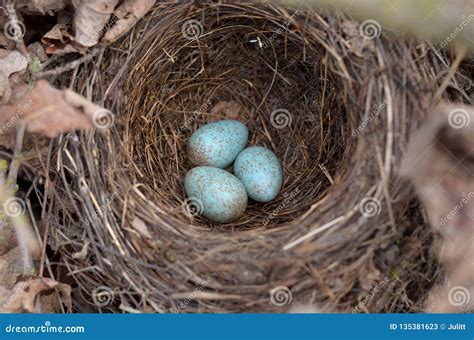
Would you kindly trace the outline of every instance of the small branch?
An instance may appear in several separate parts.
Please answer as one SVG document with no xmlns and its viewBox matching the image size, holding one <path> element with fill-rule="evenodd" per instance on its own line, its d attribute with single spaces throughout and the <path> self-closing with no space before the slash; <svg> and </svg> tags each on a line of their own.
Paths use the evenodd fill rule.
<svg viewBox="0 0 474 340">
<path fill-rule="evenodd" d="M 37 74 L 35 78 L 37 79 L 46 77 L 47 76 L 57 76 L 65 72 L 67 72 L 73 70 L 83 63 L 89 61 L 93 58 L 98 55 L 101 50 L 101 49 L 97 48 L 95 49 L 94 49 L 88 54 L 78 59 L 64 65 L 58 67 L 54 69 L 42 72 Z"/>
<path fill-rule="evenodd" d="M 26 127 L 24 123 L 19 125 L 17 131 L 15 148 L 11 162 L 7 180 L 7 190 L 14 192 L 18 174 L 19 167 L 21 163 L 21 159 L 22 157 L 21 153 L 23 142 L 25 130 Z"/>
<path fill-rule="evenodd" d="M 3 212 L 3 215 L 0 224 L 3 228 L 6 219 L 15 230 L 19 247 L 22 255 L 23 265 L 23 274 L 31 274 L 34 269 L 32 258 L 32 254 L 37 254 L 39 250 L 39 245 L 28 220 L 24 213 L 25 203 L 20 199 L 15 197 L 16 185 L 18 172 L 21 161 L 21 154 L 25 129 L 25 125 L 21 124 L 17 129 L 16 144 L 10 165 L 10 169 L 8 173 L 7 182 L 5 179 L 8 165 L 4 159 L 0 165 L 0 201 Z"/>
</svg>

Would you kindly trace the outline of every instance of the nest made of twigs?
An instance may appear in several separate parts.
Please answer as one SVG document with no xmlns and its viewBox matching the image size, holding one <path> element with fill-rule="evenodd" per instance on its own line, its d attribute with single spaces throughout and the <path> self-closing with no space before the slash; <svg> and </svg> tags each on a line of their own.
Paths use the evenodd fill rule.
<svg viewBox="0 0 474 340">
<path fill-rule="evenodd" d="M 355 311 L 419 311 L 438 269 L 429 249 L 432 239 L 412 191 L 397 170 L 412 129 L 420 122 L 437 86 L 437 74 L 444 74 L 449 66 L 440 52 L 427 44 L 385 35 L 365 37 L 358 23 L 340 15 L 318 13 L 306 8 L 291 9 L 269 4 L 223 3 L 159 5 L 120 43 L 105 52 L 82 70 L 73 87 L 117 112 L 115 123 L 107 131 L 65 135 L 57 140 L 57 150 L 50 162 L 56 169 L 47 169 L 51 183 L 45 201 L 50 247 L 66 271 L 52 269 L 58 280 L 71 281 L 79 294 L 75 296 L 77 310 L 97 309 L 113 311 L 191 312 L 287 311 L 291 303 L 312 303 L 323 310 Z M 222 226 L 188 212 L 183 184 L 185 174 L 192 166 L 186 156 L 186 143 L 192 132 L 207 122 L 227 118 L 226 111 L 211 113 L 213 106 L 224 101 L 238 103 L 233 116 L 248 125 L 251 145 L 264 145 L 276 153 L 284 168 L 284 186 L 278 198 L 267 204 L 251 202 L 242 218 Z M 384 286 L 373 295 L 373 287 Z"/>
</svg>

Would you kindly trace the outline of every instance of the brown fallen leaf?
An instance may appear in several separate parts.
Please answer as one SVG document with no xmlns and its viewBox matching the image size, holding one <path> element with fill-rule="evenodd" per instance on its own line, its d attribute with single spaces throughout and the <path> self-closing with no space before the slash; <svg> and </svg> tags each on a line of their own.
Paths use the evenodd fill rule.
<svg viewBox="0 0 474 340">
<path fill-rule="evenodd" d="M 74 18 L 75 40 L 82 45 L 86 47 L 90 47 L 95 46 L 104 32 L 103 30 L 120 0 L 73 0 L 73 4 L 76 9 L 76 13 Z"/>
<path fill-rule="evenodd" d="M 439 259 L 446 267 L 448 284 L 441 287 L 436 287 L 436 293 L 428 309 L 431 312 L 459 312 L 474 309 L 474 277 L 471 272 L 474 264 L 474 107 L 455 105 L 443 105 L 428 116 L 428 120 L 410 144 L 407 154 L 402 164 L 402 175 L 407 176 L 414 183 L 417 193 L 424 205 L 431 225 L 436 230 L 442 235 L 441 244 L 439 248 Z"/>
<path fill-rule="evenodd" d="M 19 51 L 14 51 L 0 50 L 0 104 L 7 103 L 10 99 L 12 91 L 10 81 L 10 76 L 15 73 L 25 70 L 28 64 L 26 59 Z"/>
<path fill-rule="evenodd" d="M 2 256 L 6 254 L 16 247 L 17 247 L 17 243 L 15 231 L 9 225 L 5 223 L 7 225 L 2 227 L 1 226 L 0 239 L 0 256 Z"/>
<path fill-rule="evenodd" d="M 290 308 L 287 313 L 292 314 L 313 314 L 322 313 L 322 310 L 313 305 L 309 304 L 293 303 L 292 304 Z"/>
<path fill-rule="evenodd" d="M 13 50 L 15 47 L 15 42 L 11 39 L 7 38 L 3 32 L 4 31 L 0 31 L 0 48 L 5 48 L 8 50 Z M 0 21 L 0 27 L 4 27 L 5 23 L 2 23 L 1 19 Z"/>
<path fill-rule="evenodd" d="M 55 41 L 58 41 L 64 44 L 68 43 L 72 40 L 72 36 L 69 32 L 68 30 L 68 26 L 65 24 L 56 24 L 55 26 L 42 37 L 41 41 L 46 44 L 51 44 Z"/>
<path fill-rule="evenodd" d="M 49 295 L 57 291 L 61 293 L 63 302 L 64 302 L 69 312 L 72 312 L 71 289 L 70 285 L 59 283 L 53 279 L 45 278 L 35 278 L 27 281 L 18 282 L 13 289 L 9 290 L 1 287 L 0 292 L 0 312 L 7 313 L 34 313 L 38 311 L 37 305 L 39 295 Z"/>
<path fill-rule="evenodd" d="M 90 244 L 89 241 L 85 241 L 85 242 L 83 245 L 83 246 L 79 252 L 76 252 L 72 254 L 72 258 L 82 260 L 86 259 L 86 258 L 88 254 L 88 249 Z"/>
<path fill-rule="evenodd" d="M 60 55 L 77 52 L 78 53 L 85 54 L 88 49 L 76 42 L 75 42 L 72 34 L 69 30 L 69 25 L 62 23 L 58 23 L 49 31 L 43 36 L 41 40 L 46 46 L 46 53 L 49 54 Z"/>
<path fill-rule="evenodd" d="M 38 80 L 32 90 L 25 85 L 17 86 L 10 102 L 2 107 L 2 113 L 0 116 L 0 126 L 4 127 L 0 134 L 8 132 L 20 123 L 25 123 L 28 132 L 36 133 L 40 133 L 52 138 L 60 134 L 74 130 L 107 127 L 101 120 L 105 117 L 110 120 L 114 120 L 112 114 L 106 110 L 74 92 L 69 90 L 59 90 L 53 87 L 45 80 Z"/>
<path fill-rule="evenodd" d="M 220 101 L 211 109 L 210 114 L 212 118 L 223 117 L 230 119 L 236 119 L 240 116 L 242 109 L 242 107 L 237 102 L 233 101 Z"/>
<path fill-rule="evenodd" d="M 115 11 L 113 16 L 110 17 L 115 19 L 113 25 L 107 30 L 105 34 L 101 40 L 101 42 L 108 44 L 113 42 L 117 40 L 132 28 L 153 6 L 157 0 L 144 0 L 140 1 L 130 0 L 125 0 Z M 103 27 L 106 29 L 109 27 Z"/>
<path fill-rule="evenodd" d="M 27 12 L 31 14 L 39 13 L 43 15 L 47 14 L 52 15 L 56 12 L 64 8 L 66 4 L 66 0 L 16 0 L 16 9 Z"/>
<path fill-rule="evenodd" d="M 12 289 L 16 283 L 19 277 L 23 274 L 22 255 L 20 248 L 16 246 L 10 250 L 0 257 L 0 286 L 8 289 Z"/>
<path fill-rule="evenodd" d="M 135 217 L 132 222 L 131 224 L 134 229 L 142 236 L 145 238 L 149 239 L 153 238 L 152 237 L 144 221 L 137 217 Z"/>
</svg>

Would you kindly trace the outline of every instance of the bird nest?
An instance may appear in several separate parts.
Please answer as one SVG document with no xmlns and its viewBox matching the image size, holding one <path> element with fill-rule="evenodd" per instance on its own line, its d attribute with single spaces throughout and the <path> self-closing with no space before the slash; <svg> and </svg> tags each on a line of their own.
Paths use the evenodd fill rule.
<svg viewBox="0 0 474 340">
<path fill-rule="evenodd" d="M 49 185 L 43 203 L 44 218 L 49 227 L 50 272 L 56 279 L 73 284 L 75 306 L 78 311 L 209 312 L 283 312 L 298 303 L 310 304 L 323 311 L 362 312 L 396 312 L 421 310 L 426 294 L 436 279 L 437 265 L 429 251 L 433 238 L 411 189 L 398 169 L 412 130 L 418 125 L 436 90 L 437 76 L 449 67 L 441 53 L 427 44 L 380 34 L 378 23 L 369 20 L 361 24 L 343 16 L 301 8 L 240 2 L 231 4 L 160 4 L 126 37 L 83 67 L 71 86 L 117 113 L 114 123 L 102 120 L 104 131 L 67 134 L 56 140 L 48 168 Z M 229 224 L 216 224 L 199 215 L 199 208 L 184 195 L 184 176 L 192 167 L 185 149 L 191 133 L 207 122 L 230 118 L 242 121 L 249 129 L 249 145 L 265 145 L 279 157 L 285 174 L 281 194 L 271 203 L 250 202 L 245 214 Z"/>
</svg>

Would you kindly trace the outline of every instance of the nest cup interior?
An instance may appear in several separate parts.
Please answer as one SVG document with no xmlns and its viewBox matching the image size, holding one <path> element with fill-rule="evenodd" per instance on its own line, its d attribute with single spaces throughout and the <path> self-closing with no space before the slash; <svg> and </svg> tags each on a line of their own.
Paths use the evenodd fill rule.
<svg viewBox="0 0 474 340">
<path fill-rule="evenodd" d="M 340 75 L 331 71 L 325 62 L 327 53 L 319 43 L 315 33 L 306 30 L 317 17 L 309 12 L 266 8 L 266 12 L 260 12 L 257 7 L 247 11 L 243 5 L 238 8 L 217 4 L 207 6 L 205 19 L 196 11 L 195 17 L 178 12 L 170 12 L 168 20 L 176 22 L 164 31 L 151 29 L 135 53 L 141 57 L 136 59 L 126 86 L 130 95 L 128 99 L 125 145 L 137 171 L 132 172 L 139 181 L 149 187 L 154 202 L 169 215 L 183 222 L 202 226 L 251 228 L 284 224 L 304 214 L 308 208 L 327 194 L 336 178 L 341 172 L 352 125 L 346 116 Z M 284 174 L 284 184 L 278 197 L 270 203 L 249 202 L 246 212 L 239 218 L 227 224 L 216 224 L 194 213 L 192 203 L 186 200 L 184 189 L 184 176 L 193 166 L 188 159 L 186 147 L 191 134 L 202 125 L 221 119 L 237 119 L 249 128 L 249 146 L 258 145 L 265 146 L 274 152 L 281 162 Z M 239 110 L 211 110 L 222 101 L 238 103 Z"/>
</svg>

